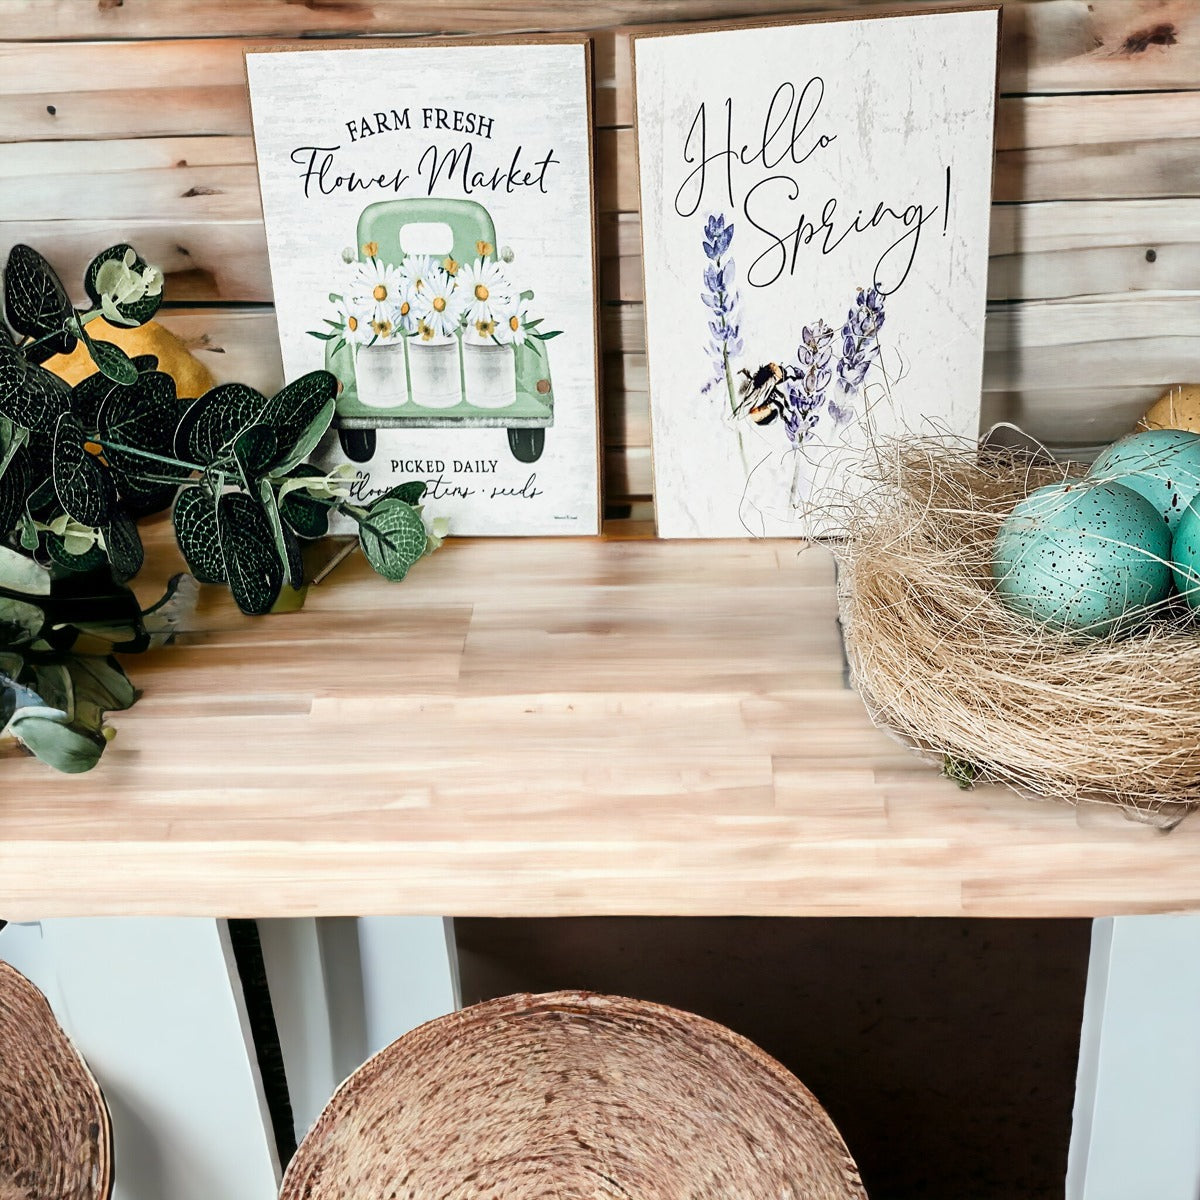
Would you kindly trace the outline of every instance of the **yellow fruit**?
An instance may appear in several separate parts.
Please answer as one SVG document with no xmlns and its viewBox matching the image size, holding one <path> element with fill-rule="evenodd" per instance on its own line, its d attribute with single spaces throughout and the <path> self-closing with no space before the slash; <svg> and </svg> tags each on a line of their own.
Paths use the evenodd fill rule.
<svg viewBox="0 0 1200 1200">
<path fill-rule="evenodd" d="M 1179 429 L 1200 433 L 1200 384 L 1183 384 L 1171 387 L 1145 414 L 1138 423 L 1137 429 Z"/>
<path fill-rule="evenodd" d="M 155 321 L 133 328 L 113 326 L 100 316 L 87 324 L 87 331 L 94 339 L 114 343 L 132 358 L 141 355 L 154 355 L 158 360 L 158 369 L 172 376 L 176 383 L 177 394 L 181 397 L 196 398 L 214 386 L 214 379 L 206 367 L 192 355 L 177 336 Z M 73 386 L 98 370 L 81 342 L 70 354 L 54 356 L 43 365 Z"/>
</svg>

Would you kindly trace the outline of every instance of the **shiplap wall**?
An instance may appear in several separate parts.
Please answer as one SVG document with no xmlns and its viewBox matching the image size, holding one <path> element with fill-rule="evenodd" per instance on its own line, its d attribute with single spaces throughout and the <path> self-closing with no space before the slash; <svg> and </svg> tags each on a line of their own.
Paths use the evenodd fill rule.
<svg viewBox="0 0 1200 1200">
<path fill-rule="evenodd" d="M 648 499 L 651 483 L 628 28 L 639 23 L 831 11 L 921 10 L 923 2 L 880 4 L 827 0 L 475 0 L 0 0 L 0 187 L 0 253 L 17 240 L 37 245 L 72 280 L 98 248 L 127 239 L 168 272 L 169 324 L 184 335 L 219 377 L 274 388 L 281 378 L 242 64 L 243 46 L 270 37 L 401 36 L 585 29 L 596 32 L 596 158 L 600 245 L 607 499 L 611 505 Z M 1118 437 L 1163 387 L 1200 374 L 1200 0 L 1007 0 L 1004 25 L 984 388 L 985 420 L 1011 419 L 1055 446 L 1091 445 Z"/>
</svg>

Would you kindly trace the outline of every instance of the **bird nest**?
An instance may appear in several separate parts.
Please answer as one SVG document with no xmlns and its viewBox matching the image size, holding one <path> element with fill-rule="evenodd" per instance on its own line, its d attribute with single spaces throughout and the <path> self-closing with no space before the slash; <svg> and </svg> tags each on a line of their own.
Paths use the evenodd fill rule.
<svg viewBox="0 0 1200 1200">
<path fill-rule="evenodd" d="M 1077 472 L 1022 451 L 979 449 L 934 439 L 908 439 L 877 445 L 868 469 L 871 487 L 846 506 L 846 540 L 839 548 L 839 601 L 853 680 L 878 726 L 943 765 L 964 787 L 978 781 L 1002 783 L 1026 795 L 1074 803 L 1097 802 L 1119 807 L 1137 818 L 1170 828 L 1200 802 L 1200 623 L 1178 599 L 1157 611 L 1134 636 L 1087 639 L 1043 627 L 1007 609 L 994 594 L 991 572 L 992 545 L 998 529 L 1015 504 L 1033 490 Z"/>
</svg>

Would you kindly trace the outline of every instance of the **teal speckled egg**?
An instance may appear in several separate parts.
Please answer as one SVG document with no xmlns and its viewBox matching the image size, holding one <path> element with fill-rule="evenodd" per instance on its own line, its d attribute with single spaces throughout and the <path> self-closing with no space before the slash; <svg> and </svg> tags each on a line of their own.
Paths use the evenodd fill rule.
<svg viewBox="0 0 1200 1200">
<path fill-rule="evenodd" d="M 1200 496 L 1184 510 L 1175 528 L 1172 545 L 1172 561 L 1175 565 L 1175 585 L 1190 607 L 1200 610 Z"/>
<path fill-rule="evenodd" d="M 1136 491 L 1150 501 L 1173 529 L 1183 512 L 1200 491 L 1200 434 L 1180 429 L 1159 429 L 1132 434 L 1113 444 L 1096 459 L 1088 473 L 1090 478 L 1121 484 Z"/>
<path fill-rule="evenodd" d="M 1170 531 L 1151 502 L 1127 486 L 1074 479 L 1038 489 L 1018 504 L 1003 524 L 994 542 L 992 571 L 998 596 L 1009 608 L 1051 627 L 1101 637 L 1117 630 L 1125 633 L 1135 626 L 1144 609 L 1164 601 L 1172 590 Z"/>
</svg>

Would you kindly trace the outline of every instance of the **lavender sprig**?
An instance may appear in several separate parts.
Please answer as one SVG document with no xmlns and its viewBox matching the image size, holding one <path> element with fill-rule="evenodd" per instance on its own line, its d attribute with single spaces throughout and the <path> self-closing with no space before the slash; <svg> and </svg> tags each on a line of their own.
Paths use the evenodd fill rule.
<svg viewBox="0 0 1200 1200">
<path fill-rule="evenodd" d="M 788 403 L 783 414 L 785 427 L 792 444 L 799 445 L 814 430 L 826 405 L 826 391 L 832 379 L 831 363 L 833 330 L 821 319 L 812 326 L 803 327 L 801 342 L 797 352 L 799 371 L 787 386 Z"/>
<path fill-rule="evenodd" d="M 735 263 L 729 252 L 734 231 L 733 223 L 727 224 L 724 214 L 714 213 L 709 216 L 704 230 L 703 247 L 707 263 L 704 269 L 702 300 L 712 313 L 708 324 L 710 339 L 708 348 L 714 371 L 713 376 L 702 390 L 706 393 L 724 379 L 729 395 L 731 410 L 736 408 L 736 398 L 730 361 L 743 351 L 743 345 L 740 333 L 740 294 L 734 289 Z"/>
<path fill-rule="evenodd" d="M 878 335 L 884 321 L 884 297 L 875 287 L 864 292 L 861 288 L 841 330 L 842 342 L 842 355 L 838 363 L 837 397 L 830 399 L 828 409 L 836 423 L 843 424 L 852 416 L 854 398 L 858 395 L 868 371 L 880 352 Z"/>
</svg>

